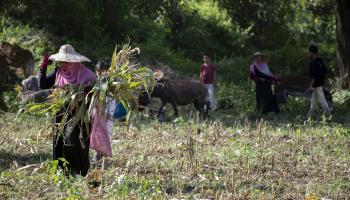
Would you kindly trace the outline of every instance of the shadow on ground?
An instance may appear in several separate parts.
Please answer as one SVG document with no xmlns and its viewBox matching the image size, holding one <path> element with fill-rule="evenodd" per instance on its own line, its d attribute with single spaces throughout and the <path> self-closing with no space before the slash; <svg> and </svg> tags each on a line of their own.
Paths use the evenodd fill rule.
<svg viewBox="0 0 350 200">
<path fill-rule="evenodd" d="M 40 163 L 46 160 L 51 158 L 51 154 L 47 152 L 40 152 L 32 154 L 31 153 L 22 155 L 7 151 L 3 150 L 0 150 L 0 172 L 8 169 L 12 166 L 10 165 L 18 165 L 18 167 L 19 167 L 32 164 Z"/>
</svg>

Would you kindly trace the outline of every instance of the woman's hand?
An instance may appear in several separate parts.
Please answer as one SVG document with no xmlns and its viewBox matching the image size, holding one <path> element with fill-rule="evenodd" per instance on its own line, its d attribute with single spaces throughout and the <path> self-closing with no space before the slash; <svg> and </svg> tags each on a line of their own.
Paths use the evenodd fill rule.
<svg viewBox="0 0 350 200">
<path fill-rule="evenodd" d="M 306 89 L 305 93 L 309 93 L 313 92 L 315 88 L 314 88 L 310 86 L 310 87 Z"/>
<path fill-rule="evenodd" d="M 41 62 L 40 68 L 44 70 L 45 69 L 46 69 L 48 65 L 52 63 L 52 62 L 53 61 L 49 60 L 49 56 L 51 56 L 47 53 L 45 53 L 42 59 L 42 64 Z"/>
</svg>

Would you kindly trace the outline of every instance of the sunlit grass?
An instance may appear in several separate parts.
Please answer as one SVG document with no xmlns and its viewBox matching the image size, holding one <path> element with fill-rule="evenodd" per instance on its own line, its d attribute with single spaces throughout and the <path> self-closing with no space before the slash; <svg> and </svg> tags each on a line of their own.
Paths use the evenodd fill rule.
<svg viewBox="0 0 350 200">
<path fill-rule="evenodd" d="M 350 148 L 349 130 L 345 125 L 317 122 L 300 123 L 264 122 L 235 122 L 234 115 L 225 122 L 214 121 L 198 123 L 186 117 L 174 123 L 170 122 L 161 124 L 156 121 L 150 121 L 140 117 L 131 119 L 130 127 L 117 126 L 114 131 L 112 140 L 113 156 L 107 159 L 104 169 L 92 167 L 90 175 L 86 178 L 80 177 L 70 178 L 58 173 L 51 173 L 49 169 L 54 165 L 51 161 L 52 144 L 49 130 L 44 129 L 49 125 L 50 119 L 32 117 L 25 115 L 15 120 L 15 114 L 1 115 L 0 159 L 1 159 L 0 197 L 5 199 L 72 198 L 94 199 L 98 198 L 115 199 L 166 199 L 177 198 L 254 199 L 301 199 L 314 196 L 335 199 L 346 199 L 350 190 L 349 152 Z"/>
</svg>

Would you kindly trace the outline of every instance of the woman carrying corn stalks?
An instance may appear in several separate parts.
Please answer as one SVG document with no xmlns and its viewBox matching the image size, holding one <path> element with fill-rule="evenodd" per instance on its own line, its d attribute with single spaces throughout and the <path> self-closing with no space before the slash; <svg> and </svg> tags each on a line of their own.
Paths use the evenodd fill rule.
<svg viewBox="0 0 350 200">
<path fill-rule="evenodd" d="M 107 130 L 105 120 L 98 120 L 104 116 L 99 115 L 94 116 L 91 124 L 89 120 L 88 126 L 78 123 L 74 123 L 75 114 L 78 113 L 80 106 L 76 106 L 72 109 L 68 106 L 63 106 L 53 119 L 54 129 L 53 146 L 53 160 L 59 160 L 59 166 L 67 170 L 73 175 L 77 174 L 86 175 L 90 166 L 89 157 L 89 147 L 96 149 L 107 156 L 111 156 L 111 148 L 109 139 L 106 130 Z M 87 95 L 92 88 L 97 77 L 92 71 L 84 66 L 81 62 L 91 62 L 88 58 L 76 52 L 72 46 L 68 44 L 60 47 L 59 52 L 50 56 L 46 55 L 40 67 L 40 88 L 45 89 L 53 87 L 60 88 L 64 88 L 70 85 L 75 86 L 79 86 L 80 92 L 84 97 L 80 99 L 87 99 Z M 59 62 L 60 67 L 57 68 L 46 76 L 47 66 L 52 61 Z M 63 125 L 63 131 L 57 130 Z M 69 105 L 72 100 L 65 103 Z M 65 163 L 62 158 L 67 161 L 66 166 Z M 83 100 L 79 103 L 82 104 Z"/>
</svg>

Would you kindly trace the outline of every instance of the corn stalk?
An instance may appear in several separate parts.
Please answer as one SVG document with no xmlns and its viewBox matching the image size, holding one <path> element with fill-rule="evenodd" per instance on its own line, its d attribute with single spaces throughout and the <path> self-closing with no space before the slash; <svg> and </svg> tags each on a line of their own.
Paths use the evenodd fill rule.
<svg viewBox="0 0 350 200">
<path fill-rule="evenodd" d="M 41 115 L 48 115 L 52 116 L 62 115 L 62 119 L 60 124 L 58 124 L 58 133 L 62 134 L 64 129 L 67 124 L 74 128 L 79 122 L 81 127 L 85 126 L 88 131 L 89 125 L 92 121 L 92 110 L 98 106 L 105 112 L 109 109 L 109 102 L 113 100 L 117 102 L 122 102 L 128 112 L 126 121 L 128 122 L 132 108 L 132 106 L 141 92 L 151 90 L 156 82 L 152 71 L 146 67 L 141 67 L 130 60 L 141 51 L 137 48 L 133 49 L 128 45 L 124 45 L 121 50 L 117 53 L 117 45 L 113 52 L 111 65 L 105 76 L 98 78 L 90 91 L 87 95 L 84 92 L 84 86 L 68 85 L 62 88 L 57 88 L 49 97 L 49 101 L 42 103 L 29 103 L 26 108 L 26 113 Z"/>
</svg>

